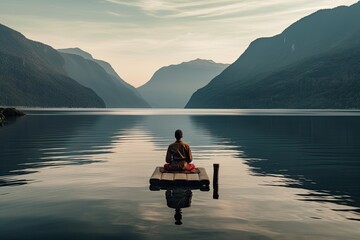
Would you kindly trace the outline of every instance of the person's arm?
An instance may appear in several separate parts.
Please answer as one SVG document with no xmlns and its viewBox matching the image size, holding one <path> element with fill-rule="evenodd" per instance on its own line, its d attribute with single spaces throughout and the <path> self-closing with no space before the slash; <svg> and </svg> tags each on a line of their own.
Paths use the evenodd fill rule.
<svg viewBox="0 0 360 240">
<path fill-rule="evenodd" d="M 187 154 L 188 152 L 187 161 L 188 163 L 192 162 L 192 153 L 189 145 L 188 147 L 188 151 Z"/>
<path fill-rule="evenodd" d="M 167 152 L 165 161 L 167 162 L 165 163 L 170 163 L 171 161 L 171 154 L 170 147 L 169 145 Z"/>
</svg>

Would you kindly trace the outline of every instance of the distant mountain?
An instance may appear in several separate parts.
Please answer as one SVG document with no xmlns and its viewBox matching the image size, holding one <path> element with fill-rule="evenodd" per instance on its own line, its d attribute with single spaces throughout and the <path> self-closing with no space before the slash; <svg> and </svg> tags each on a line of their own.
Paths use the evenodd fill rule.
<svg viewBox="0 0 360 240">
<path fill-rule="evenodd" d="M 104 61 L 94 59 L 90 54 L 78 48 L 74 48 L 70 49 L 58 49 L 65 61 L 64 67 L 68 75 L 83 85 L 92 89 L 105 101 L 106 107 L 135 107 L 149 107 L 149 105 L 140 95 L 134 87 L 130 85 L 120 78 L 110 64 Z"/>
<path fill-rule="evenodd" d="M 183 108 L 195 91 L 209 83 L 211 79 L 212 79 L 223 71 L 228 65 L 226 64 L 216 63 L 210 60 L 205 60 L 197 59 L 192 61 L 186 62 L 176 65 L 172 65 L 159 69 L 146 84 L 138 88 L 141 95 L 149 102 L 152 107 L 169 108 Z"/>
<path fill-rule="evenodd" d="M 64 60 L 56 50 L 47 45 L 29 40 L 19 33 L 5 26 L 0 24 L 0 105 L 9 106 L 56 107 L 105 107 L 104 101 L 91 90 L 79 84 L 79 83 L 67 76 L 63 68 Z"/>
<path fill-rule="evenodd" d="M 358 40 L 360 29 L 360 2 L 349 7 L 339 7 L 332 9 L 319 11 L 300 20 L 292 25 L 279 35 L 269 38 L 258 39 L 251 43 L 249 47 L 240 57 L 237 61 L 230 66 L 221 74 L 212 80 L 208 85 L 194 93 L 186 107 L 191 108 L 333 108 L 360 108 L 360 105 L 356 105 L 357 98 L 347 91 L 359 92 L 360 88 L 352 89 L 357 86 L 358 67 L 352 62 L 358 58 L 356 44 L 351 45 Z"/>
</svg>

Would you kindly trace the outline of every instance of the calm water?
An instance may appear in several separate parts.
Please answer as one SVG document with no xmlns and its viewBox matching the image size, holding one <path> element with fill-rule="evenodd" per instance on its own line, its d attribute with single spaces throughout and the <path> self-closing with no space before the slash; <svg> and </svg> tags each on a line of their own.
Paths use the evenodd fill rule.
<svg viewBox="0 0 360 240">
<path fill-rule="evenodd" d="M 354 111 L 219 110 L 115 110 L 78 110 L 29 110 L 27 116 L 10 122 L 0 130 L 0 239 L 324 239 L 360 239 L 360 112 Z M 220 163 L 219 199 L 213 199 L 212 189 L 208 192 L 197 190 L 150 191 L 148 181 L 155 167 L 163 164 L 167 145 L 173 141 L 173 131 L 179 128 L 183 129 L 185 141 L 191 145 L 196 166 L 206 168 L 211 179 L 213 163 Z M 182 209 L 182 225 L 175 225 L 175 210 L 167 205 L 170 195 L 186 200 L 189 206 Z"/>
</svg>

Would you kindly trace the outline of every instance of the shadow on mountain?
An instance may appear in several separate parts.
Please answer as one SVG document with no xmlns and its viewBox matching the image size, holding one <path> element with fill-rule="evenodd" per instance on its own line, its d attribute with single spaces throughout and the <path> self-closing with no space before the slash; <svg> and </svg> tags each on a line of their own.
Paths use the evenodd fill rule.
<svg viewBox="0 0 360 240">
<path fill-rule="evenodd" d="M 359 173 L 360 167 L 359 157 L 360 153 L 360 117 L 326 117 L 262 116 L 258 117 L 250 116 L 222 117 L 218 116 L 192 116 L 193 123 L 211 132 L 214 137 L 224 139 L 224 145 L 236 146 L 237 150 L 241 152 L 239 156 L 246 161 L 245 163 L 250 166 L 252 173 L 259 176 L 280 176 L 286 180 L 278 185 L 295 188 L 301 188 L 315 191 L 315 193 L 299 196 L 300 200 L 308 201 L 331 202 L 355 207 L 360 214 L 360 177 Z"/>
</svg>

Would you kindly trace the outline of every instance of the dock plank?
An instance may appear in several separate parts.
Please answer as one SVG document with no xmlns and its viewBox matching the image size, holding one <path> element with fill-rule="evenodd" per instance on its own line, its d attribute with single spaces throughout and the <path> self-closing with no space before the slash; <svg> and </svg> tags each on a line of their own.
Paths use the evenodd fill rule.
<svg viewBox="0 0 360 240">
<path fill-rule="evenodd" d="M 200 183 L 205 185 L 209 185 L 210 183 L 210 181 L 205 169 L 203 168 L 198 168 L 200 172 L 199 175 Z"/>
<path fill-rule="evenodd" d="M 188 174 L 186 175 L 187 177 L 187 181 L 192 182 L 198 182 L 200 181 L 199 174 Z"/>
<path fill-rule="evenodd" d="M 162 174 L 160 170 L 160 167 L 156 167 L 150 179 L 150 184 L 154 185 L 158 185 L 160 183 L 162 176 Z"/>
<path fill-rule="evenodd" d="M 161 181 L 170 182 L 170 181 L 174 181 L 174 175 L 176 174 L 172 173 L 163 173 L 161 179 Z"/>
<path fill-rule="evenodd" d="M 187 177 L 186 175 L 188 174 L 182 173 L 176 173 L 174 179 L 176 182 L 185 182 L 187 181 Z"/>
</svg>

